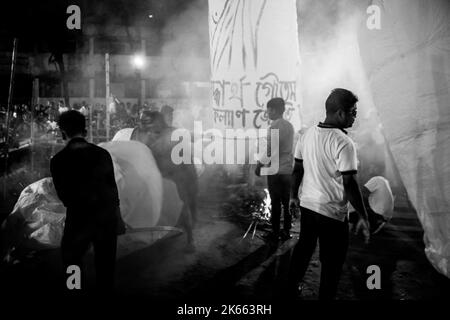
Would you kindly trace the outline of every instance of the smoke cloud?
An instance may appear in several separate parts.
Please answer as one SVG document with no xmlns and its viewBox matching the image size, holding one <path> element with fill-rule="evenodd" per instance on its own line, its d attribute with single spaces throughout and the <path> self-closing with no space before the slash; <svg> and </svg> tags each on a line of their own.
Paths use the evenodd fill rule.
<svg viewBox="0 0 450 320">
<path fill-rule="evenodd" d="M 357 120 L 350 133 L 358 145 L 359 157 L 364 180 L 373 175 L 385 175 L 395 185 L 401 184 L 387 147 L 367 79 L 361 60 L 358 43 L 358 31 L 366 26 L 367 15 L 366 10 L 371 1 L 345 0 L 297 0 L 300 54 L 302 63 L 301 88 L 303 101 L 300 114 L 303 127 L 309 127 L 323 120 L 325 116 L 324 104 L 327 96 L 333 88 L 342 87 L 353 91 L 359 98 Z M 167 73 L 167 81 L 190 75 L 194 78 L 203 78 L 210 74 L 209 67 L 208 1 L 197 0 L 189 4 L 185 10 L 173 15 L 162 32 L 163 38 L 162 56 L 174 57 L 174 61 L 178 61 Z"/>
<path fill-rule="evenodd" d="M 201 82 L 208 83 L 210 79 L 209 48 L 208 15 L 208 2 L 203 0 L 195 0 L 184 4 L 184 8 L 174 13 L 166 22 L 161 32 L 161 56 L 169 60 L 165 69 L 165 73 L 159 84 L 159 88 L 171 88 L 183 81 L 186 86 L 181 89 L 189 94 L 190 98 L 189 105 L 185 106 L 179 106 L 175 113 L 174 122 L 185 127 L 192 129 L 194 119 L 199 120 L 201 109 L 206 109 L 201 116 L 206 117 L 209 115 L 208 120 L 204 122 L 209 124 L 211 116 L 207 108 L 209 100 L 208 89 L 204 90 L 203 94 L 197 94 L 194 87 L 187 87 L 189 82 Z"/>
<path fill-rule="evenodd" d="M 358 43 L 358 31 L 366 26 L 367 15 L 366 10 L 371 2 L 351 0 L 325 0 L 321 1 L 305 0 L 297 0 L 300 52 L 302 63 L 302 88 L 303 104 L 301 110 L 302 126 L 309 127 L 325 119 L 325 101 L 332 88 L 342 87 L 351 90 L 359 97 L 358 108 L 358 116 L 353 128 L 350 130 L 350 134 L 357 144 L 360 163 L 361 180 L 365 181 L 373 175 L 385 175 L 394 187 L 401 185 L 398 174 L 384 138 L 382 129 L 372 97 L 368 82 L 361 60 Z"/>
<path fill-rule="evenodd" d="M 325 114 L 324 102 L 331 89 L 338 87 L 346 88 L 356 93 L 359 98 L 357 120 L 350 133 L 358 144 L 359 156 L 364 170 L 369 170 L 371 175 L 375 174 L 386 175 L 396 184 L 396 172 L 387 148 L 372 97 L 372 93 L 369 87 L 360 56 L 358 44 L 358 29 L 365 27 L 367 16 L 366 10 L 370 2 L 354 0 L 297 0 L 300 53 L 302 63 L 301 86 L 302 95 L 301 120 L 305 128 L 324 120 Z M 208 17 L 208 0 L 195 0 L 181 3 L 174 1 L 164 5 L 172 8 L 159 33 L 160 55 L 165 58 L 164 73 L 158 84 L 159 89 L 175 88 L 180 82 L 199 81 L 209 82 L 210 76 Z M 193 99 L 189 105 L 183 106 L 182 114 L 175 114 L 175 118 L 185 117 L 185 121 L 192 122 L 203 106 L 203 115 L 213 113 L 209 110 L 208 97 L 202 97 L 202 101 Z"/>
</svg>

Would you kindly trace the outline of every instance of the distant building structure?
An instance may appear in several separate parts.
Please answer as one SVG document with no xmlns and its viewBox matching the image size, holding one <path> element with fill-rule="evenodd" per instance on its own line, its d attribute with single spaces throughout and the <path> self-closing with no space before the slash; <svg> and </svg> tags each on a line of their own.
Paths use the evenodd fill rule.
<svg viewBox="0 0 450 320">
<path fill-rule="evenodd" d="M 82 34 L 68 44 L 67 53 L 63 53 L 70 105 L 84 101 L 91 105 L 98 104 L 106 105 L 105 100 L 106 93 L 105 80 L 105 52 L 110 54 L 110 91 L 113 96 L 124 103 L 138 104 L 155 103 L 160 107 L 158 100 L 167 99 L 173 103 L 174 100 L 189 100 L 206 102 L 209 98 L 209 57 L 162 56 L 161 48 L 163 44 L 158 33 L 150 28 L 136 27 L 127 27 L 119 25 L 99 26 L 94 23 L 83 26 Z M 58 102 L 64 96 L 58 65 L 52 62 L 51 54 L 45 44 L 37 44 L 33 47 L 27 47 L 19 40 L 19 48 L 16 69 L 14 103 L 45 104 L 49 101 Z M 9 82 L 12 44 L 9 49 L 7 39 L 2 39 L 0 50 L 0 105 L 5 105 L 7 100 L 7 90 Z M 145 62 L 139 66 L 133 64 L 133 58 L 137 53 L 143 56 Z"/>
</svg>

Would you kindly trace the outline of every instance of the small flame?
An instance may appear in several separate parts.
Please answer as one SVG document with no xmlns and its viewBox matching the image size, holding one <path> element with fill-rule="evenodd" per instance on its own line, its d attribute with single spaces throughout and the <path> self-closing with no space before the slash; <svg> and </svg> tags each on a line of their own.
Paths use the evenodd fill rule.
<svg viewBox="0 0 450 320">
<path fill-rule="evenodd" d="M 262 218 L 266 220 L 270 220 L 271 212 L 271 200 L 269 192 L 267 188 L 265 188 L 264 191 L 266 194 L 265 198 L 263 201 L 263 208 L 264 206 Z"/>
</svg>

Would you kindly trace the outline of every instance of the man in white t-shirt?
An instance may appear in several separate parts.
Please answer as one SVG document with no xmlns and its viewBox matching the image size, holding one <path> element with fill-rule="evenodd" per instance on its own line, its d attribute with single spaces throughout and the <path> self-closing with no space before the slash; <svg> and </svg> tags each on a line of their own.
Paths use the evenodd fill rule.
<svg viewBox="0 0 450 320">
<path fill-rule="evenodd" d="M 387 179 L 381 176 L 373 176 L 361 189 L 371 228 L 371 234 L 375 234 L 381 230 L 381 229 L 392 217 L 394 206 L 394 199 L 389 182 Z M 356 222 L 357 218 L 357 212 L 350 204 L 349 209 L 349 221 L 351 224 Z"/>
<path fill-rule="evenodd" d="M 298 140 L 294 156 L 295 160 L 290 203 L 291 207 L 300 205 L 301 219 L 300 238 L 294 249 L 289 274 L 289 291 L 295 294 L 299 283 L 303 278 L 319 238 L 321 269 L 321 277 L 319 295 L 319 299 L 328 300 L 334 299 L 348 247 L 348 201 L 350 201 L 360 215 L 360 219 L 356 227 L 358 231 L 362 231 L 367 243 L 370 235 L 367 215 L 357 180 L 357 158 L 355 144 L 344 129 L 352 126 L 356 116 L 356 105 L 358 98 L 351 92 L 345 89 L 334 89 L 326 100 L 326 118 L 324 122 L 307 130 Z M 302 182 L 301 193 L 299 188 Z"/>
</svg>

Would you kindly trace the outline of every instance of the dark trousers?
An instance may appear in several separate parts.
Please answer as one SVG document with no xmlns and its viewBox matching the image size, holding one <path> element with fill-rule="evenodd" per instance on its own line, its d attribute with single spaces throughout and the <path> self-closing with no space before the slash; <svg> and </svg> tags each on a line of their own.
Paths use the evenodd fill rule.
<svg viewBox="0 0 450 320">
<path fill-rule="evenodd" d="M 95 256 L 95 265 L 97 289 L 102 292 L 107 292 L 112 293 L 114 286 L 117 238 L 117 221 L 114 220 L 102 222 L 90 221 L 75 221 L 68 216 L 66 220 L 61 246 L 61 250 L 64 270 L 67 279 L 66 271 L 68 266 L 72 265 L 76 265 L 80 267 L 82 274 L 82 284 L 81 289 L 83 290 L 85 284 L 84 281 L 83 258 L 92 243 Z"/>
<path fill-rule="evenodd" d="M 271 221 L 273 232 L 276 234 L 278 234 L 280 230 L 280 224 L 281 208 L 283 208 L 284 218 L 284 230 L 289 233 L 291 226 L 291 216 L 289 208 L 289 204 L 291 181 L 291 174 L 278 174 L 267 176 L 268 182 L 268 188 L 271 200 Z"/>
<path fill-rule="evenodd" d="M 183 169 L 164 176 L 173 181 L 176 185 L 178 194 L 183 203 L 183 205 L 179 220 L 181 224 L 186 231 L 188 243 L 193 243 L 193 228 L 197 221 L 197 205 L 198 183 L 198 178 L 194 164 L 193 165 L 184 164 Z"/>
<path fill-rule="evenodd" d="M 327 217 L 305 208 L 301 207 L 301 224 L 300 237 L 293 251 L 292 260 L 289 275 L 289 284 L 294 291 L 303 278 L 306 272 L 311 258 L 316 248 L 317 240 L 319 240 L 321 271 L 319 295 L 319 300 L 330 300 L 334 299 L 348 248 L 348 224 L 347 219 L 343 222 Z"/>
</svg>

